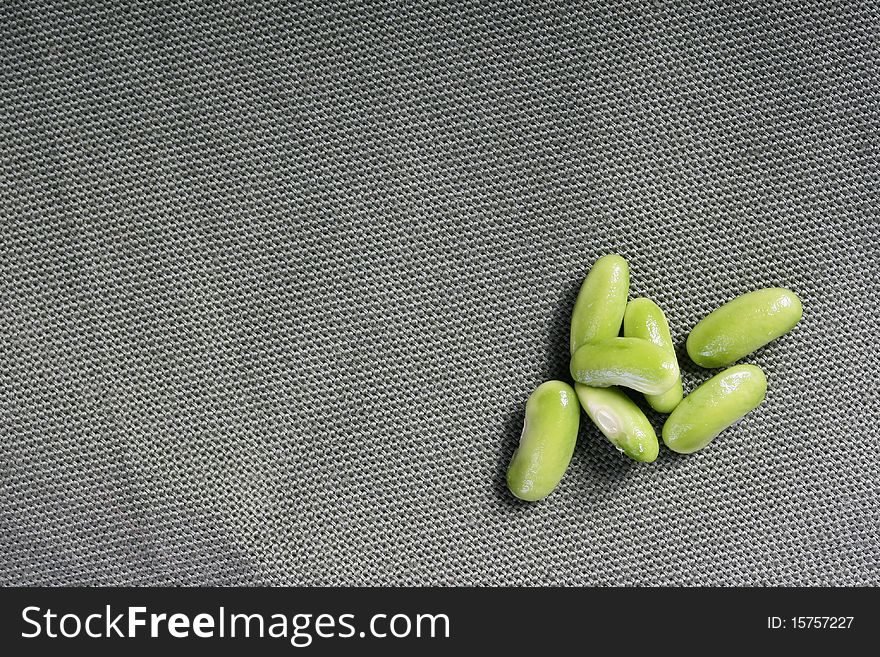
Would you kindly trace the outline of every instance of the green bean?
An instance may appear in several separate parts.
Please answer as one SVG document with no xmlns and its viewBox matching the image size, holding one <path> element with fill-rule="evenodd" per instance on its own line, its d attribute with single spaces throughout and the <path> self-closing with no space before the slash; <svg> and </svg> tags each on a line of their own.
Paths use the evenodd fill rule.
<svg viewBox="0 0 880 657">
<path fill-rule="evenodd" d="M 675 351 L 667 321 L 661 309 L 651 300 L 644 298 L 632 299 L 627 305 L 624 320 L 624 333 L 626 337 L 638 338 L 648 340 L 666 351 L 672 359 L 676 359 Z M 656 395 L 646 394 L 645 398 L 652 408 L 661 413 L 670 413 L 681 401 L 683 397 L 683 391 L 680 374 L 675 383 L 668 391 Z"/>
<path fill-rule="evenodd" d="M 652 462 L 658 457 L 659 445 L 656 434 L 651 424 L 643 412 L 622 390 L 613 387 L 605 388 L 596 388 L 577 383 L 575 389 L 582 406 L 592 421 L 612 444 L 632 459 L 643 462 Z"/>
<path fill-rule="evenodd" d="M 581 287 L 572 314 L 570 336 L 570 353 L 574 354 L 581 345 L 618 336 L 625 310 L 629 286 L 629 269 L 626 260 L 618 255 L 611 254 L 599 258 L 592 267 Z"/>
<path fill-rule="evenodd" d="M 570 367 L 571 374 L 575 381 L 594 387 L 605 387 L 616 385 L 628 387 L 647 394 L 662 394 L 674 386 L 679 376 L 679 370 L 675 358 L 656 345 L 646 340 L 625 337 L 608 339 L 601 342 L 583 345 L 575 353 L 571 360 Z"/>
<path fill-rule="evenodd" d="M 765 397 L 767 382 L 762 369 L 752 365 L 737 365 L 726 370 L 706 381 L 683 400 L 666 420 L 662 432 L 663 441 L 671 450 L 681 453 L 692 453 L 705 447 L 721 432 L 761 404 Z"/>
<path fill-rule="evenodd" d="M 552 492 L 563 476 L 571 459 L 576 442 L 580 413 L 575 392 L 568 384 L 558 381 L 548 381 L 537 388 L 527 400 L 524 425 L 519 445 L 512 457 L 507 474 L 508 487 L 515 496 L 526 501 L 534 501 L 544 498 Z"/>
<path fill-rule="evenodd" d="M 687 339 L 686 347 L 689 355 L 696 364 L 708 368 L 723 367 L 729 365 L 791 330 L 802 317 L 802 305 L 798 297 L 791 291 L 783 288 L 767 288 L 745 294 L 730 301 L 715 310 L 696 325 Z"/>
</svg>

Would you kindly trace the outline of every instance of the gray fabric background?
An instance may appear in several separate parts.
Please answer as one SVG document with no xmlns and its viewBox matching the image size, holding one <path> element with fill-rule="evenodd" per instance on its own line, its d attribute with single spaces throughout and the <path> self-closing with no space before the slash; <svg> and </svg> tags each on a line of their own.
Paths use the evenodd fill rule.
<svg viewBox="0 0 880 657">
<path fill-rule="evenodd" d="M 0 580 L 6 584 L 620 584 L 879 585 L 878 354 L 878 33 L 878 2 L 525 2 L 228 3 L 204 1 L 126 3 L 2 2 L 0 31 Z M 804 299 L 805 319 L 792 333 L 747 359 L 767 371 L 770 388 L 765 405 L 696 456 L 677 456 L 664 449 L 653 466 L 627 462 L 584 420 L 576 454 L 560 488 L 542 504 L 518 504 L 506 491 L 503 471 L 519 437 L 526 396 L 543 380 L 567 375 L 567 319 L 580 281 L 595 258 L 612 250 L 630 258 L 633 294 L 652 297 L 666 310 L 677 341 L 711 308 L 740 293 L 765 285 L 789 285 Z M 690 363 L 680 354 L 688 391 L 710 375 Z"/>
</svg>

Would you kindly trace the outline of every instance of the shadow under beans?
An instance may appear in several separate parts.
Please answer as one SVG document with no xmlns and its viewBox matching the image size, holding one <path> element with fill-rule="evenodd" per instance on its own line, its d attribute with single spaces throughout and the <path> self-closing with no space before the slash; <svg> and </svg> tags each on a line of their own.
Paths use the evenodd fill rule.
<svg viewBox="0 0 880 657">
<path fill-rule="evenodd" d="M 508 414 L 503 426 L 500 438 L 502 444 L 502 448 L 493 479 L 493 491 L 500 500 L 510 506 L 516 506 L 522 503 L 508 490 L 506 475 L 510 461 L 518 445 L 522 431 L 525 413 L 524 405 Z"/>
<path fill-rule="evenodd" d="M 681 373 L 685 396 L 716 375 L 733 366 L 743 364 L 754 364 L 761 367 L 766 354 L 770 353 L 774 343 L 769 343 L 758 348 L 746 355 L 727 365 L 707 368 L 696 364 L 689 356 L 686 346 L 686 337 L 675 344 L 676 355 Z"/>
<path fill-rule="evenodd" d="M 578 492 L 591 493 L 595 496 L 603 495 L 623 484 L 629 477 L 634 467 L 638 467 L 640 464 L 621 454 L 592 423 L 586 413 L 582 413 L 577 444 L 571 466 L 566 474 L 576 485 Z"/>
<path fill-rule="evenodd" d="M 686 396 L 695 387 L 717 372 L 719 370 L 707 370 L 695 364 L 688 355 L 686 347 L 686 338 L 683 338 L 674 344 L 675 352 L 679 367 L 685 394 Z"/>
<path fill-rule="evenodd" d="M 555 379 L 571 383 L 569 363 L 570 363 L 570 327 L 571 315 L 580 287 L 580 281 L 571 281 L 566 285 L 553 310 L 545 335 L 544 343 L 535 347 L 542 349 L 545 356 L 542 371 L 545 381 Z"/>
</svg>

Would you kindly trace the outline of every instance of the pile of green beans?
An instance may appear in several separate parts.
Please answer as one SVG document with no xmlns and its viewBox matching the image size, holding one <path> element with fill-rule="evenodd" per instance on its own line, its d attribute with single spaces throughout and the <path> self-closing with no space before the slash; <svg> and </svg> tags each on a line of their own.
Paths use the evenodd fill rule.
<svg viewBox="0 0 880 657">
<path fill-rule="evenodd" d="M 560 482 L 570 462 L 578 434 L 580 405 L 601 433 L 621 452 L 639 462 L 653 462 L 659 455 L 659 442 L 652 424 L 637 403 L 621 387 L 642 393 L 647 404 L 658 413 L 668 414 L 661 433 L 663 443 L 674 452 L 688 454 L 704 448 L 722 432 L 764 402 L 768 382 L 761 368 L 747 364 L 731 365 L 791 330 L 802 317 L 802 304 L 795 294 L 786 288 L 766 288 L 741 295 L 711 312 L 692 329 L 685 344 L 690 360 L 704 368 L 725 368 L 684 397 L 677 357 L 666 318 L 659 305 L 646 298 L 629 300 L 629 265 L 623 257 L 611 253 L 596 261 L 582 284 L 572 313 L 570 337 L 570 371 L 575 387 L 561 381 L 547 381 L 534 391 L 527 402 L 523 432 L 507 473 L 508 486 L 515 497 L 532 502 L 548 496 Z"/>
</svg>

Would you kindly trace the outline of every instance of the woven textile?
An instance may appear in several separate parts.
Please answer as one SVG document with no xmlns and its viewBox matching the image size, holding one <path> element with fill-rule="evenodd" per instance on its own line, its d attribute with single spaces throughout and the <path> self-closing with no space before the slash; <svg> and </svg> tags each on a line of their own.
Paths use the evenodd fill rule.
<svg viewBox="0 0 880 657">
<path fill-rule="evenodd" d="M 389 2 L 79 2 L 11 0 L 0 4 L 0 582 L 5 584 L 836 585 L 880 584 L 878 240 L 880 97 L 878 2 Z M 675 341 L 718 304 L 759 286 L 786 285 L 801 295 L 806 315 L 793 332 L 745 359 L 766 369 L 770 392 L 761 407 L 699 454 L 679 457 L 664 448 L 655 464 L 628 462 L 583 417 L 578 447 L 562 485 L 541 504 L 519 504 L 506 490 L 504 474 L 521 429 L 525 400 L 540 381 L 567 376 L 568 317 L 580 282 L 595 258 L 612 251 L 630 259 L 633 296 L 650 296 L 667 312 Z M 679 348 L 686 392 L 712 374 L 691 363 Z"/>
</svg>

